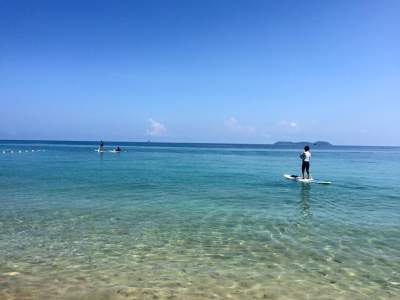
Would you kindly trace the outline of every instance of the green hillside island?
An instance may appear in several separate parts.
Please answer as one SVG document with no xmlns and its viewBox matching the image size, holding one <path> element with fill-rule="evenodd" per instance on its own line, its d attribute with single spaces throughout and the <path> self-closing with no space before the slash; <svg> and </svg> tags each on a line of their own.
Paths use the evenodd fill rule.
<svg viewBox="0 0 400 300">
<path fill-rule="evenodd" d="M 274 145 L 281 146 L 303 146 L 307 145 L 320 146 L 332 146 L 332 144 L 326 141 L 307 142 L 305 141 L 298 142 L 284 141 L 279 141 L 275 143 L 274 144 Z"/>
</svg>

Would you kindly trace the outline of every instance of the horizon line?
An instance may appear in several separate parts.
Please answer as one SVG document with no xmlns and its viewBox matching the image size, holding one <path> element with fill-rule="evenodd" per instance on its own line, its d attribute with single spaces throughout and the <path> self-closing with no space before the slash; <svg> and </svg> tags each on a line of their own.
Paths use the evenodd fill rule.
<svg viewBox="0 0 400 300">
<path fill-rule="evenodd" d="M 316 142 L 301 141 L 297 142 L 293 141 L 277 141 L 273 143 L 249 143 L 227 142 L 179 142 L 157 141 L 150 141 L 152 140 L 144 141 L 123 141 L 101 140 L 80 140 L 58 139 L 0 139 L 0 143 L 3 142 L 16 142 L 20 141 L 37 142 L 56 142 L 60 143 L 65 142 L 69 143 L 73 142 L 77 142 L 98 143 L 102 141 L 105 143 L 114 143 L 112 144 L 121 143 L 129 143 L 152 144 L 195 144 L 200 145 L 204 144 L 227 145 L 236 145 L 273 146 L 277 143 L 282 142 L 293 143 L 294 145 L 302 143 L 308 143 L 312 145 L 317 142 L 328 142 L 326 141 L 314 141 Z M 329 142 L 328 147 L 400 147 L 400 145 L 363 145 L 341 144 L 333 144 Z M 326 147 L 324 144 L 322 147 Z"/>
</svg>

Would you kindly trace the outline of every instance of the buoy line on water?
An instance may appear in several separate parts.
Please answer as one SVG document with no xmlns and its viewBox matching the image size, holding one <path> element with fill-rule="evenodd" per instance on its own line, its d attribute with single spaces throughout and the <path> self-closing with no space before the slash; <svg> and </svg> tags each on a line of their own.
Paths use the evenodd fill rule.
<svg viewBox="0 0 400 300">
<path fill-rule="evenodd" d="M 4 150 L 0 150 L 2 154 L 12 154 L 16 153 L 20 154 L 25 153 L 40 152 L 44 152 L 47 150 L 41 149 L 34 149 L 16 150 L 10 149 L 6 149 Z"/>
</svg>

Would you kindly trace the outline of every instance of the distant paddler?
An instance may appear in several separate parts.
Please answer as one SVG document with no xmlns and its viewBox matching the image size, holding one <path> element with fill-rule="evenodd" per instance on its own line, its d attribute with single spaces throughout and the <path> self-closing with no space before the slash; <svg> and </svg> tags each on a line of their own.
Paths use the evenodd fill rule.
<svg viewBox="0 0 400 300">
<path fill-rule="evenodd" d="M 99 152 L 103 152 L 104 150 L 104 145 L 103 141 L 101 141 L 98 149 Z"/>
<path fill-rule="evenodd" d="M 116 152 L 121 152 L 121 148 L 118 146 L 113 150 Z"/>
</svg>

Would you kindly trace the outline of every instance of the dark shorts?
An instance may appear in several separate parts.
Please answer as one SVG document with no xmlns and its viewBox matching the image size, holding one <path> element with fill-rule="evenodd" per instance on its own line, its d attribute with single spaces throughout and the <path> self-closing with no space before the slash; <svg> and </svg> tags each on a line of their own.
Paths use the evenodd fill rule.
<svg viewBox="0 0 400 300">
<path fill-rule="evenodd" d="M 307 173 L 309 173 L 309 171 L 310 163 L 307 161 L 303 161 L 302 164 L 302 170 L 303 174 L 306 169 Z"/>
</svg>

